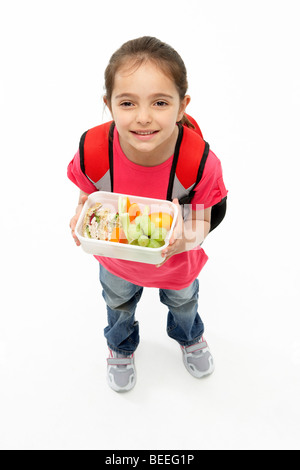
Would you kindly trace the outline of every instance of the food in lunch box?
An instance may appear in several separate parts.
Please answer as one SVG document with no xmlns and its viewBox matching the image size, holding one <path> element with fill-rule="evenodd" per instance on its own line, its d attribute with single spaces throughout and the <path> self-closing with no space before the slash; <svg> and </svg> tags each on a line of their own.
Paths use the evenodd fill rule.
<svg viewBox="0 0 300 470">
<path fill-rule="evenodd" d="M 100 240 L 110 240 L 114 237 L 116 237 L 117 229 L 119 229 L 118 234 L 118 238 L 119 238 L 121 226 L 120 222 L 119 215 L 115 213 L 109 209 L 105 209 L 101 203 L 96 203 L 94 206 L 87 210 L 86 214 L 84 218 L 83 227 L 83 236 L 87 238 L 95 239 Z"/>
<path fill-rule="evenodd" d="M 134 245 L 151 248 L 159 248 L 164 245 L 167 234 L 171 227 L 173 219 L 169 214 L 163 213 L 158 213 L 150 214 L 150 210 L 148 206 L 144 207 L 143 212 L 137 203 L 131 204 L 128 197 L 120 196 L 118 202 L 118 213 L 104 207 L 101 203 L 97 203 L 86 212 L 83 223 L 83 236 L 87 238 Z"/>
<path fill-rule="evenodd" d="M 163 246 L 168 232 L 166 228 L 160 225 L 157 219 L 161 220 L 157 214 L 152 221 L 149 207 L 145 206 L 143 214 L 137 204 L 130 205 L 128 198 L 120 196 L 118 205 L 121 223 L 129 244 L 152 248 L 159 248 Z M 168 214 L 164 214 L 166 219 L 171 220 L 173 218 Z M 171 229 L 171 225 L 167 227 Z M 129 215 L 133 213 L 135 215 Z"/>
<path fill-rule="evenodd" d="M 173 222 L 173 219 L 171 215 L 167 213 L 159 212 L 154 212 L 156 213 L 151 213 L 150 216 L 151 221 L 155 224 L 156 227 L 160 228 L 164 228 L 168 230 L 170 230 Z"/>
</svg>

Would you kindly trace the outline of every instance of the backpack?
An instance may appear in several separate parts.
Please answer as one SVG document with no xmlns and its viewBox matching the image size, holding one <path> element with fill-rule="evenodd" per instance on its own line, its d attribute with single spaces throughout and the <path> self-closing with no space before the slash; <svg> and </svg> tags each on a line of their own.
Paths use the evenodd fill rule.
<svg viewBox="0 0 300 470">
<path fill-rule="evenodd" d="M 209 145 L 203 138 L 202 133 L 197 123 L 194 119 L 187 115 L 188 118 L 195 127 L 195 129 L 191 129 L 186 126 L 178 123 L 179 133 L 175 149 L 173 161 L 170 175 L 166 200 L 172 201 L 174 198 L 178 198 L 180 205 L 190 205 L 195 193 L 194 189 L 201 180 L 209 152 Z M 85 132 L 81 137 L 79 145 L 80 161 L 81 170 L 86 177 L 91 181 L 98 190 L 114 192 L 113 167 L 114 169 L 113 146 L 113 140 L 115 124 L 113 120 L 104 124 L 95 127 Z M 210 233 L 221 223 L 225 216 L 227 207 L 227 195 L 220 202 L 212 207 Z M 186 159 L 187 153 L 189 155 L 188 166 Z"/>
</svg>

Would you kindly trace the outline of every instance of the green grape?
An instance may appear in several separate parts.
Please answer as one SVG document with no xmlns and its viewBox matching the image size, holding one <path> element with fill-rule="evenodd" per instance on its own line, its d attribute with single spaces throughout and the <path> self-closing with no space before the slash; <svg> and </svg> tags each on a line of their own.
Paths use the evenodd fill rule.
<svg viewBox="0 0 300 470">
<path fill-rule="evenodd" d="M 160 248 L 162 246 L 162 242 L 158 241 L 159 240 L 150 239 L 150 241 L 148 247 L 149 248 Z"/>
<path fill-rule="evenodd" d="M 136 240 L 130 241 L 130 245 L 136 246 L 140 246 L 139 245 L 137 238 Z"/>
<path fill-rule="evenodd" d="M 128 228 L 128 236 L 130 240 L 135 240 L 139 239 L 141 235 L 144 235 L 140 227 L 133 223 L 131 223 Z"/>
<path fill-rule="evenodd" d="M 154 232 L 156 227 L 155 228 L 155 224 L 152 222 L 151 221 L 150 217 L 146 215 L 143 215 L 140 220 L 140 225 L 145 235 L 150 236 L 151 236 L 152 232 Z"/>
<path fill-rule="evenodd" d="M 149 245 L 149 241 L 150 241 L 148 237 L 145 235 L 141 235 L 138 240 L 139 246 L 146 247 Z"/>
<path fill-rule="evenodd" d="M 164 241 L 167 235 L 167 230 L 164 228 L 156 228 L 151 235 L 151 238 L 155 240 L 162 241 Z"/>
</svg>

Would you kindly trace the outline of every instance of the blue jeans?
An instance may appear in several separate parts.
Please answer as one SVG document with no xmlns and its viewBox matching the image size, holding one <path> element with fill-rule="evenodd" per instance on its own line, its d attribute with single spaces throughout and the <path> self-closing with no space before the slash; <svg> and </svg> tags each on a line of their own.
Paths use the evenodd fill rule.
<svg viewBox="0 0 300 470">
<path fill-rule="evenodd" d="M 135 313 L 137 305 L 142 295 L 143 287 L 135 285 L 112 274 L 100 265 L 100 281 L 103 288 L 103 296 L 107 304 L 108 324 L 104 331 L 108 346 L 114 351 L 126 355 L 130 355 L 137 349 L 139 342 L 139 325 L 135 318 Z M 174 290 L 160 289 L 160 301 L 167 306 L 169 310 L 167 322 L 167 332 L 169 336 L 183 346 L 188 346 L 193 344 L 200 340 L 204 332 L 204 326 L 198 312 L 199 281 L 197 279 L 188 287 L 181 290 Z"/>
</svg>

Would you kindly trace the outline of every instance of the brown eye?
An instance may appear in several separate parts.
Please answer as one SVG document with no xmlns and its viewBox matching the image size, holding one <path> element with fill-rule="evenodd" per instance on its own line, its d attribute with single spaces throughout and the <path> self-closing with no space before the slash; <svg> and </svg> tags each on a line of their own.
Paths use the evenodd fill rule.
<svg viewBox="0 0 300 470">
<path fill-rule="evenodd" d="M 125 107 L 130 107 L 134 105 L 130 102 L 124 102 L 120 104 L 120 106 Z"/>
</svg>

